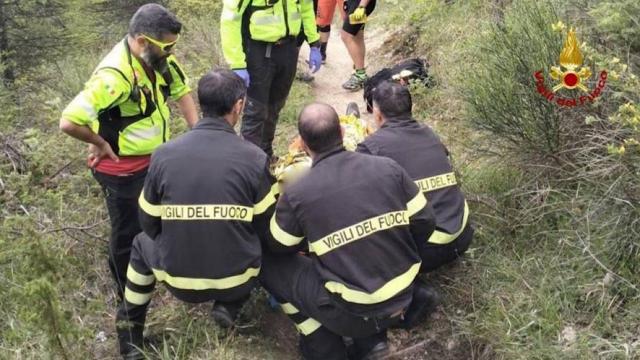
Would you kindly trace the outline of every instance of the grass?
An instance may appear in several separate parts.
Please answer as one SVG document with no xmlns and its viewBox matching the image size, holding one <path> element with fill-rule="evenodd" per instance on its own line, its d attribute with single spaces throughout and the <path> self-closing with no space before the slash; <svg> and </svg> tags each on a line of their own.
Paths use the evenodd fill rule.
<svg viewBox="0 0 640 360">
<path fill-rule="evenodd" d="M 376 18 L 383 26 L 398 29 L 377 55 L 380 59 L 421 56 L 428 60 L 438 85 L 433 89 L 413 88 L 416 117 L 433 126 L 450 149 L 470 203 L 477 228 L 476 239 L 462 262 L 425 276 L 443 291 L 444 304 L 430 320 L 413 331 L 393 331 L 390 336 L 395 347 L 420 346 L 405 358 L 480 359 L 619 359 L 640 357 L 638 274 L 624 269 L 634 269 L 633 248 L 619 250 L 620 261 L 610 261 L 610 248 L 635 228 L 616 229 L 615 223 L 626 223 L 637 214 L 630 205 L 621 202 L 614 186 L 611 194 L 577 186 L 569 193 L 561 185 L 522 170 L 527 166 L 505 152 L 496 157 L 485 151 L 494 140 L 468 126 L 470 113 L 466 104 L 461 77 L 472 76 L 479 60 L 476 43 L 490 32 L 490 23 L 502 14 L 497 7 L 479 0 L 452 2 L 424 0 L 381 2 Z M 60 80 L 43 88 L 26 87 L 24 103 L 29 105 L 29 111 L 0 124 L 0 299 L 0 358 L 116 358 L 114 324 L 115 297 L 106 265 L 107 216 L 100 190 L 84 166 L 84 146 L 58 132 L 56 118 L 107 49 L 95 48 L 78 58 L 60 60 Z M 227 334 L 208 320 L 208 305 L 191 306 L 173 299 L 161 285 L 152 302 L 147 331 L 155 347 L 146 354 L 152 359 L 293 359 L 296 355 L 295 332 L 287 319 L 267 307 L 265 293 L 257 292 L 242 317 L 249 326 Z M 193 82 L 220 60 L 215 22 L 193 17 L 188 21 L 179 54 Z M 276 153 L 282 153 L 295 133 L 295 119 L 303 104 L 311 100 L 310 86 L 297 82 L 282 113 L 276 136 Z M 175 119 L 174 135 L 185 130 L 181 120 Z M 18 110 L 6 109 L 8 114 L 18 114 Z M 205 6 L 194 0 L 190 1 L 193 6 Z"/>
<path fill-rule="evenodd" d="M 31 86 L 21 89 L 28 95 L 30 108 L 42 114 L 38 122 L 28 117 L 15 117 L 2 124 L 0 136 L 3 140 L 0 162 L 0 275 L 0 303 L 5 320 L 0 325 L 0 358 L 29 359 L 49 355 L 55 358 L 117 358 L 114 321 L 115 295 L 106 264 L 107 241 L 109 232 L 108 219 L 100 190 L 86 168 L 84 161 L 85 146 L 60 133 L 57 126 L 59 114 L 73 96 L 79 91 L 99 60 L 120 37 L 105 41 L 106 47 L 85 51 L 84 56 L 61 59 L 57 66 L 59 79 L 54 87 L 44 86 L 29 94 Z M 264 333 L 273 333 L 272 329 L 263 329 L 263 314 L 273 317 L 276 313 L 267 308 L 265 295 L 261 292 L 247 310 L 247 317 L 253 325 L 241 332 L 228 334 L 209 321 L 207 305 L 189 306 L 174 299 L 160 286 L 154 298 L 148 321 L 148 332 L 155 341 L 155 347 L 147 353 L 150 358 L 170 359 L 179 358 L 208 359 L 253 359 L 256 352 L 264 354 L 264 359 L 288 359 L 292 351 L 289 343 L 273 347 L 283 339 L 266 337 Z M 199 77 L 214 66 L 222 63 L 216 40 L 218 35 L 215 23 L 198 17 L 185 24 L 185 32 L 179 54 L 194 87 Z M 310 100 L 309 85 L 296 83 L 282 113 L 279 127 L 277 148 L 283 151 L 295 131 L 295 119 L 303 104 Z M 184 132 L 186 127 L 180 116 L 175 116 L 172 125 L 174 135 Z M 291 334 L 295 334 L 292 325 L 285 321 L 282 326 Z M 41 78 L 44 84 L 51 83 L 45 72 Z M 52 100 L 47 103 L 40 102 L 42 98 Z"/>
<path fill-rule="evenodd" d="M 453 329 L 447 336 L 459 344 L 462 356 L 449 349 L 436 355 L 443 358 L 566 359 L 589 358 L 633 358 L 638 356 L 638 307 L 637 276 L 624 271 L 625 264 L 615 276 L 607 256 L 617 248 L 608 249 L 616 239 L 615 231 L 634 232 L 632 228 L 608 226 L 602 224 L 634 224 L 621 219 L 634 208 L 617 209 L 610 194 L 597 194 L 595 189 L 584 187 L 569 192 L 541 176 L 523 171 L 528 166 L 510 153 L 498 150 L 495 146 L 501 138 L 471 129 L 468 124 L 472 116 L 464 98 L 465 84 L 484 59 L 476 52 L 481 41 L 488 33 L 494 20 L 504 14 L 491 4 L 479 1 L 455 2 L 449 5 L 434 1 L 417 1 L 410 4 L 400 2 L 389 10 L 388 22 L 404 21 L 408 27 L 395 33 L 387 47 L 380 52 L 403 57 L 425 56 L 438 85 L 434 89 L 414 88 L 414 115 L 436 129 L 452 152 L 453 160 L 462 176 L 463 187 L 471 203 L 477 233 L 469 255 L 459 268 L 440 271 L 431 278 L 444 289 L 445 303 L 442 310 L 446 320 L 437 317 L 424 327 L 425 335 L 436 333 L 443 327 Z M 489 94 L 496 89 L 485 88 Z"/>
</svg>

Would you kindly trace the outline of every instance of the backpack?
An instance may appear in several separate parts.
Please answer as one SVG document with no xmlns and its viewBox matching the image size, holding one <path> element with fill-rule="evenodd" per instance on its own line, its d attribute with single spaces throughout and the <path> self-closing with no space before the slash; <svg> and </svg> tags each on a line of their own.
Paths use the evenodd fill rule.
<svg viewBox="0 0 640 360">
<path fill-rule="evenodd" d="M 410 82 L 421 82 L 426 87 L 431 89 L 434 85 L 434 80 L 428 72 L 429 65 L 425 60 L 418 58 L 413 58 L 402 61 L 391 68 L 384 68 L 366 80 L 364 86 L 363 97 L 367 106 L 367 112 L 372 113 L 373 91 L 377 85 L 387 80 L 402 81 L 407 84 Z"/>
</svg>

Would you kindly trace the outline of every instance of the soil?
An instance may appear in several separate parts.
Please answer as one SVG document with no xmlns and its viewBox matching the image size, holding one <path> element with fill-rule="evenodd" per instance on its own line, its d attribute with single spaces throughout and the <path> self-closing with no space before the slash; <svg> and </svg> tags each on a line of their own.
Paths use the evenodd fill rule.
<svg viewBox="0 0 640 360">
<path fill-rule="evenodd" d="M 334 107 L 339 114 L 344 114 L 347 106 L 351 102 L 356 102 L 360 110 L 362 118 L 370 120 L 370 115 L 366 113 L 366 106 L 363 98 L 363 94 L 362 90 L 352 92 L 342 88 L 342 84 L 348 80 L 353 71 L 353 63 L 347 50 L 340 37 L 340 33 L 336 31 L 332 31 L 327 49 L 327 58 L 326 62 L 317 73 L 313 74 L 315 79 L 311 84 L 316 101 L 324 102 Z M 367 31 L 365 33 L 365 41 L 367 48 L 367 52 L 372 53 L 376 51 L 383 43 L 386 37 L 386 33 L 379 31 Z M 366 66 L 368 75 L 372 75 L 381 67 L 377 59 L 368 59 Z M 303 62 L 308 58 L 309 49 L 307 45 L 303 45 L 300 54 L 299 61 L 304 63 L 300 65 L 298 69 L 306 69 L 307 65 Z"/>
</svg>

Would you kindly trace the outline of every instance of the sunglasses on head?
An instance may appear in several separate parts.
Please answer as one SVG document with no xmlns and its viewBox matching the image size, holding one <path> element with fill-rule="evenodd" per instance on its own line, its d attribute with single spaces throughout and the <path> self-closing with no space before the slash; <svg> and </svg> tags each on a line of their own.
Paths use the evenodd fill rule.
<svg viewBox="0 0 640 360">
<path fill-rule="evenodd" d="M 153 44 L 157 46 L 164 52 L 170 52 L 177 42 L 178 38 L 177 37 L 175 41 L 167 43 L 164 43 L 151 37 L 144 34 L 141 35 L 147 40 Z"/>
</svg>

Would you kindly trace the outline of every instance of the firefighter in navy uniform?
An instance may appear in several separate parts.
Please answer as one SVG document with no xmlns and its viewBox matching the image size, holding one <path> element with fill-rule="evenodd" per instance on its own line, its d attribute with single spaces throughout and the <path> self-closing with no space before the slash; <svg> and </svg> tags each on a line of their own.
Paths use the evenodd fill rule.
<svg viewBox="0 0 640 360">
<path fill-rule="evenodd" d="M 468 248 L 473 236 L 474 230 L 469 221 L 469 209 L 448 158 L 448 151 L 434 132 L 427 126 L 422 125 L 412 118 L 412 100 L 408 87 L 392 82 L 385 82 L 375 87 L 373 95 L 373 109 L 374 117 L 380 128 L 358 146 L 356 151 L 390 158 L 399 163 L 409 174 L 427 198 L 434 211 L 436 218 L 436 229 L 430 237 L 421 239 L 419 248 L 422 259 L 422 271 L 431 271 L 460 257 Z"/>
<path fill-rule="evenodd" d="M 220 23 L 221 46 L 224 57 L 230 68 L 246 81 L 248 89 L 248 99 L 241 126 L 241 133 L 243 137 L 262 148 L 269 156 L 273 155 L 272 143 L 274 139 L 278 116 L 285 103 L 295 77 L 298 57 L 297 37 L 300 32 L 304 32 L 305 37 L 310 46 L 309 65 L 312 72 L 320 70 L 322 59 L 320 52 L 319 35 L 316 28 L 313 0 L 224 0 Z"/>
<path fill-rule="evenodd" d="M 346 359 L 347 351 L 342 336 L 354 338 L 350 358 L 376 358 L 388 352 L 386 344 L 386 328 L 400 321 L 412 300 L 412 286 L 421 264 L 414 240 L 429 237 L 434 227 L 434 218 L 424 196 L 402 168 L 392 160 L 346 151 L 343 147 L 338 115 L 329 105 L 316 103 L 305 107 L 300 115 L 298 127 L 305 149 L 313 158 L 313 165 L 308 174 L 290 187 L 280 197 L 270 224 L 269 246 L 274 254 L 264 252 L 261 283 L 282 305 L 283 310 L 292 318 L 301 334 L 300 343 L 301 351 L 305 359 Z M 308 246 L 309 256 L 300 255 L 296 252 L 303 246 Z"/>
<path fill-rule="evenodd" d="M 261 265 L 261 242 L 268 230 L 269 219 L 275 205 L 274 180 L 268 170 L 269 160 L 259 148 L 236 135 L 233 129 L 241 115 L 246 93 L 245 82 L 230 70 L 215 70 L 203 76 L 198 85 L 198 95 L 203 117 L 191 131 L 160 147 L 153 155 L 142 193 L 139 198 L 141 226 L 144 231 L 134 239 L 123 302 L 117 314 L 117 327 L 121 354 L 126 358 L 138 358 L 140 354 L 135 347 L 142 347 L 142 334 L 147 310 L 156 281 L 164 282 L 172 294 L 182 301 L 196 303 L 215 300 L 211 316 L 223 326 L 232 326 L 238 311 L 256 284 Z"/>
</svg>

